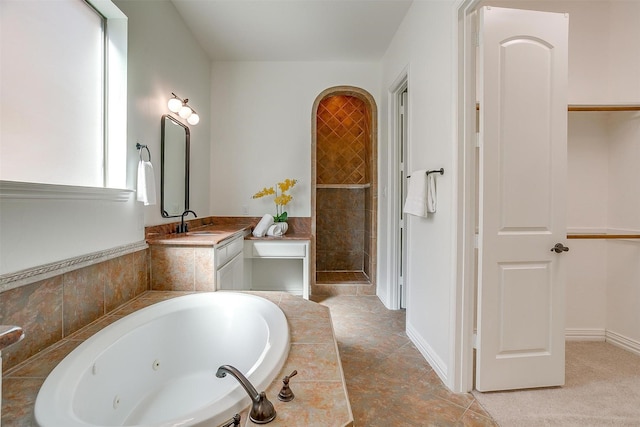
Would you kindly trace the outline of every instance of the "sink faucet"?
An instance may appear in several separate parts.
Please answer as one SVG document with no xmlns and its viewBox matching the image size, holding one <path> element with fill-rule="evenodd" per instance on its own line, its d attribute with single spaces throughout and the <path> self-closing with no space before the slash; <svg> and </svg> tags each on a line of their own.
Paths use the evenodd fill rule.
<svg viewBox="0 0 640 427">
<path fill-rule="evenodd" d="M 197 216 L 195 212 L 191 210 L 186 210 L 182 213 L 181 218 L 181 223 L 177 228 L 177 233 L 184 233 L 188 231 L 188 224 L 185 224 L 184 221 L 185 216 L 189 214 L 190 213 L 192 213 L 195 218 L 197 218 Z"/>
<path fill-rule="evenodd" d="M 219 379 L 225 377 L 228 372 L 230 374 L 238 380 L 252 400 L 252 407 L 249 416 L 250 420 L 258 424 L 266 424 L 276 418 L 276 412 L 274 406 L 267 398 L 265 392 L 258 393 L 255 388 L 241 372 L 231 365 L 223 365 L 218 368 L 216 375 Z"/>
</svg>

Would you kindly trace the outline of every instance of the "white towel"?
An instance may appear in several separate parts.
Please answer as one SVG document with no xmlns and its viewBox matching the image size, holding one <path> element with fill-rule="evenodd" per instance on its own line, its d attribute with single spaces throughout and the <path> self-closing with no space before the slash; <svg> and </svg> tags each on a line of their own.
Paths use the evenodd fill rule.
<svg viewBox="0 0 640 427">
<path fill-rule="evenodd" d="M 138 164 L 137 181 L 137 200 L 143 202 L 145 206 L 148 205 L 156 205 L 156 198 L 155 181 L 153 167 L 150 161 L 146 161 L 140 160 Z"/>
<path fill-rule="evenodd" d="M 288 223 L 284 222 L 279 222 L 272 224 L 268 229 L 266 235 L 269 236 L 281 236 L 285 234 L 288 229 Z"/>
<path fill-rule="evenodd" d="M 410 214 L 423 217 L 427 217 L 427 179 L 426 170 L 418 170 L 412 172 L 409 180 L 407 197 L 405 201 L 404 212 Z"/>
<path fill-rule="evenodd" d="M 436 213 L 436 203 L 437 199 L 436 186 L 436 176 L 435 178 L 436 173 L 432 173 L 427 176 L 426 193 L 426 209 L 428 213 Z"/>
<path fill-rule="evenodd" d="M 266 235 L 269 236 L 282 236 L 283 232 L 282 231 L 282 226 L 278 223 L 273 223 L 268 229 Z"/>
<path fill-rule="evenodd" d="M 254 229 L 252 233 L 254 237 L 264 237 L 266 234 L 269 228 L 274 222 L 273 216 L 269 214 L 265 214 L 259 222 Z"/>
</svg>

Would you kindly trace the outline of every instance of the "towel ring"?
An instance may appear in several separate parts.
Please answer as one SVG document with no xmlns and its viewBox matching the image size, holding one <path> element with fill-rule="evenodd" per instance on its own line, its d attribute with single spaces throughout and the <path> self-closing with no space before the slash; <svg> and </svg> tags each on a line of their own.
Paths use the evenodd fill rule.
<svg viewBox="0 0 640 427">
<path fill-rule="evenodd" d="M 137 143 L 136 146 L 137 150 L 139 150 L 139 152 L 140 160 L 143 161 L 142 152 L 143 147 L 147 151 L 149 159 L 148 158 L 149 163 L 151 160 L 151 156 L 150 151 L 147 145 L 143 145 L 139 143 Z"/>
</svg>

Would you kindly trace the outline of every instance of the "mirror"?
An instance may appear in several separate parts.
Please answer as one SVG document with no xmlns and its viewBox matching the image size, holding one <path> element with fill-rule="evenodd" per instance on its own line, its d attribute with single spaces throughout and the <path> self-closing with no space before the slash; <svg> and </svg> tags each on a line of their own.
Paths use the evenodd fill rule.
<svg viewBox="0 0 640 427">
<path fill-rule="evenodd" d="M 189 208 L 189 162 L 190 140 L 190 131 L 188 127 L 169 115 L 163 115 L 161 122 L 161 215 L 167 218 L 181 216 L 183 212 Z"/>
</svg>

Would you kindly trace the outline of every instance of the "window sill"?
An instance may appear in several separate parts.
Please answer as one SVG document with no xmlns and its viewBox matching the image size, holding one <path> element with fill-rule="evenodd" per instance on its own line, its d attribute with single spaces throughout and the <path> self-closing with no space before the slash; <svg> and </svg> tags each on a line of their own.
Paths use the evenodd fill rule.
<svg viewBox="0 0 640 427">
<path fill-rule="evenodd" d="M 96 187 L 85 187 L 34 183 L 11 181 L 0 181 L 0 200 L 23 199 L 42 199 L 65 200 L 98 200 L 120 202 L 125 202 L 129 200 L 134 191 L 129 189 L 120 189 Z"/>
</svg>

